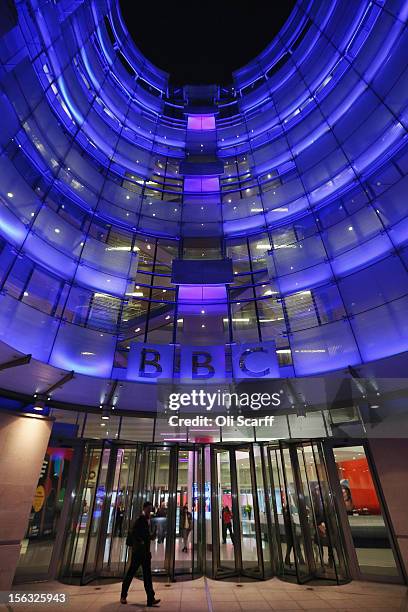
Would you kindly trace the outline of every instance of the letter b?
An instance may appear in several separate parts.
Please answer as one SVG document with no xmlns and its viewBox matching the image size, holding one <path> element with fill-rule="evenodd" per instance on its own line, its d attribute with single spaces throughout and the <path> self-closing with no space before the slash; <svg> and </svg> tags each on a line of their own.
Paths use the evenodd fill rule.
<svg viewBox="0 0 408 612">
<path fill-rule="evenodd" d="M 215 369 L 211 364 L 212 358 L 211 354 L 207 352 L 199 352 L 193 351 L 192 356 L 192 379 L 208 379 L 214 377 L 215 373 Z M 205 373 L 199 374 L 199 370 L 205 369 L 208 371 Z M 200 357 L 204 358 L 200 362 Z"/>
<path fill-rule="evenodd" d="M 143 348 L 140 355 L 139 377 L 148 378 L 155 378 L 159 376 L 162 372 L 162 367 L 159 362 L 160 360 L 160 353 L 156 350 Z M 150 366 L 155 368 L 155 372 L 146 372 L 146 366 Z M 154 357 L 152 358 L 147 358 L 148 353 Z"/>
</svg>

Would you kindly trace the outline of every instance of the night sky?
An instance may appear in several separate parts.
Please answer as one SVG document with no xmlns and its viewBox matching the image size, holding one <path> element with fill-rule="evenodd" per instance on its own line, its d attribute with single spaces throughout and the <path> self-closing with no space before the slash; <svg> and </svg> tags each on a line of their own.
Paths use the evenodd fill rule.
<svg viewBox="0 0 408 612">
<path fill-rule="evenodd" d="M 238 2 L 210 1 L 184 3 L 178 2 L 157 2 L 133 0 L 119 0 L 123 15 L 128 28 L 138 48 L 158 67 L 170 73 L 173 85 L 217 83 L 228 86 L 232 81 L 232 71 L 246 64 L 263 50 L 280 30 L 290 14 L 295 4 L 294 0 L 251 2 L 246 3 L 247 8 Z"/>
</svg>

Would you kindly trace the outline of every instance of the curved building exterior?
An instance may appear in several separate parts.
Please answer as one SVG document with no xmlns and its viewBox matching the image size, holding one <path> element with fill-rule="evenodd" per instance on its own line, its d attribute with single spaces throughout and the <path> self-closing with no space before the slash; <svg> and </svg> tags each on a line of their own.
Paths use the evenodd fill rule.
<svg viewBox="0 0 408 612">
<path fill-rule="evenodd" d="M 80 492 L 94 487 L 90 506 L 98 510 L 98 490 L 115 491 L 114 501 L 122 495 L 170 495 L 215 499 L 209 483 L 218 482 L 225 495 L 255 495 L 246 504 L 247 520 L 254 514 L 256 536 L 242 528 L 242 540 L 233 565 L 254 578 L 265 578 L 280 571 L 274 538 L 280 539 L 255 489 L 291 492 L 289 469 L 300 500 L 309 464 L 313 463 L 324 510 L 330 515 L 331 496 L 341 492 L 335 469 L 349 469 L 348 461 L 366 461 L 377 503 L 382 545 L 372 547 L 390 550 L 383 573 L 347 569 L 347 543 L 334 541 L 336 574 L 328 576 L 339 583 L 357 575 L 405 581 L 404 551 L 397 546 L 408 535 L 408 525 L 393 526 L 391 511 L 386 509 L 395 492 L 392 485 L 383 493 L 373 467 L 386 460 L 388 445 L 368 449 L 357 441 L 348 457 L 345 443 L 335 454 L 321 443 L 304 440 L 354 436 L 346 427 L 358 423 L 358 439 L 366 437 L 380 393 L 404 421 L 408 340 L 408 95 L 408 3 L 403 0 L 299 0 L 284 27 L 259 57 L 233 74 L 233 85 L 171 87 L 168 75 L 149 62 L 132 42 L 116 0 L 17 0 L 7 6 L 0 41 L 0 285 L 0 356 L 7 369 L 0 382 L 4 407 L 50 415 L 75 428 L 75 464 L 89 480 L 65 483 L 78 495 L 73 519 L 66 509 L 66 548 L 59 542 L 64 578 L 124 574 L 125 546 L 108 568 L 100 543 L 92 561 L 75 531 L 85 510 Z M 231 384 L 254 379 L 282 379 L 290 396 L 289 410 L 276 437 L 262 431 L 191 436 L 182 428 L 179 440 L 155 419 L 158 382 Z M 197 517 L 196 551 L 187 572 L 223 577 L 235 572 L 228 557 L 207 556 L 200 543 L 209 529 L 210 502 Z M 314 546 L 307 503 L 299 512 L 304 551 L 312 559 Z M 320 387 L 312 401 L 286 380 L 315 376 Z M 309 429 L 299 428 L 297 403 L 318 407 Z M 172 578 L 178 571 L 170 535 L 162 566 Z M 299 582 L 320 575 L 298 559 L 295 572 Z M 284 495 L 268 509 L 283 526 Z M 328 374 L 346 381 L 348 391 L 325 387 Z M 245 557 L 244 535 L 252 538 L 258 561 Z M 181 490 L 174 475 L 194 461 Z M 100 500 L 106 534 L 116 509 L 107 510 Z M 330 529 L 334 535 L 349 516 L 344 508 Z M 98 430 L 101 411 L 110 419 L 110 434 Z M 233 441 L 250 445 L 238 450 L 211 445 Z M 351 411 L 338 420 L 329 415 L 330 406 Z M 118 466 L 127 453 L 126 484 Z M 284 439 L 303 440 L 301 447 L 284 446 Z M 354 398 L 369 399 L 367 415 Z M 168 521 L 176 521 L 176 506 L 170 507 Z M 400 438 L 400 452 L 406 456 L 408 448 Z M 380 437 L 394 437 L 385 427 Z M 132 448 L 119 440 L 134 441 Z"/>
<path fill-rule="evenodd" d="M 135 342 L 191 344 L 225 344 L 274 340 L 283 377 L 324 373 L 401 354 L 407 350 L 405 325 L 407 274 L 405 246 L 406 129 L 405 3 L 298 2 L 286 26 L 260 57 L 234 74 L 234 87 L 169 91 L 168 76 L 153 66 L 133 46 L 116 4 L 89 2 L 66 6 L 62 3 L 17 3 L 19 26 L 3 36 L 3 67 L 1 184 L 2 290 L 0 308 L 3 342 L 52 366 L 90 376 L 126 378 L 129 345 Z M 187 296 L 188 309 L 171 279 L 173 259 L 232 259 L 234 279 L 216 298 L 217 306 L 211 305 L 211 295 Z"/>
</svg>

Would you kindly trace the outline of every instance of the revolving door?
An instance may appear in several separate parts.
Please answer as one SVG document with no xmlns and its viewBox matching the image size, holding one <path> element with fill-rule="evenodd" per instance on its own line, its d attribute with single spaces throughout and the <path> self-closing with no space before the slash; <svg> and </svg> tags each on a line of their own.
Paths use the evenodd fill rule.
<svg viewBox="0 0 408 612">
<path fill-rule="evenodd" d="M 271 498 L 276 539 L 276 574 L 284 578 L 295 576 L 300 583 L 319 578 L 341 583 L 348 579 L 348 575 L 340 524 L 334 502 L 334 498 L 328 475 L 322 441 L 289 443 L 282 442 L 267 448 L 269 473 L 272 492 Z"/>
<path fill-rule="evenodd" d="M 192 446 L 147 445 L 136 444 L 132 445 L 109 442 L 97 443 L 87 442 L 83 451 L 83 466 L 80 480 L 75 491 L 71 494 L 74 499 L 66 532 L 66 544 L 60 574 L 65 581 L 78 581 L 85 584 L 98 577 L 123 577 L 129 552 L 126 542 L 127 534 L 138 515 L 145 500 L 150 500 L 154 508 L 151 524 L 153 539 L 151 547 L 153 574 L 167 576 L 173 580 L 177 574 L 191 574 L 192 577 L 202 572 L 201 563 L 202 555 L 199 531 L 203 523 L 200 503 L 201 495 L 202 449 Z M 184 505 L 191 514 L 191 529 L 188 534 L 187 552 L 184 552 L 183 528 L 181 509 Z"/>
<path fill-rule="evenodd" d="M 262 580 L 274 575 L 286 580 L 304 583 L 316 579 L 338 584 L 353 578 L 384 579 L 391 581 L 402 581 L 398 554 L 381 500 L 380 489 L 374 478 L 363 446 L 339 445 L 329 440 L 281 441 L 270 443 L 174 443 L 158 444 L 84 441 L 78 450 L 82 453 L 80 477 L 73 490 L 65 496 L 70 507 L 63 540 L 65 544 L 59 574 L 61 580 L 85 583 L 100 577 L 123 578 L 129 554 L 126 537 L 145 500 L 151 501 L 154 509 L 151 519 L 151 529 L 155 537 L 151 545 L 153 573 L 174 581 L 178 576 L 193 578 L 205 574 L 216 579 L 241 576 Z M 359 502 L 358 494 L 366 494 L 366 488 L 373 502 L 373 516 L 368 516 L 367 508 Z M 354 476 L 358 467 L 364 476 Z M 354 497 L 354 507 L 350 506 L 351 492 Z"/>
</svg>

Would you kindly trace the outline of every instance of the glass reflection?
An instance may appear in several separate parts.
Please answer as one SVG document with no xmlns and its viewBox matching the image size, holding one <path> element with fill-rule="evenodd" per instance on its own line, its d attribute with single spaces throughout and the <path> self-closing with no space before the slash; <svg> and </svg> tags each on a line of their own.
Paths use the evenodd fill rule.
<svg viewBox="0 0 408 612">
<path fill-rule="evenodd" d="M 350 446 L 346 447 L 338 447 L 333 450 L 342 492 L 342 498 L 346 511 L 357 558 L 360 570 L 363 575 L 384 576 L 395 577 L 399 575 L 398 569 L 390 541 L 390 536 L 384 518 L 365 451 L 364 446 Z"/>
</svg>

